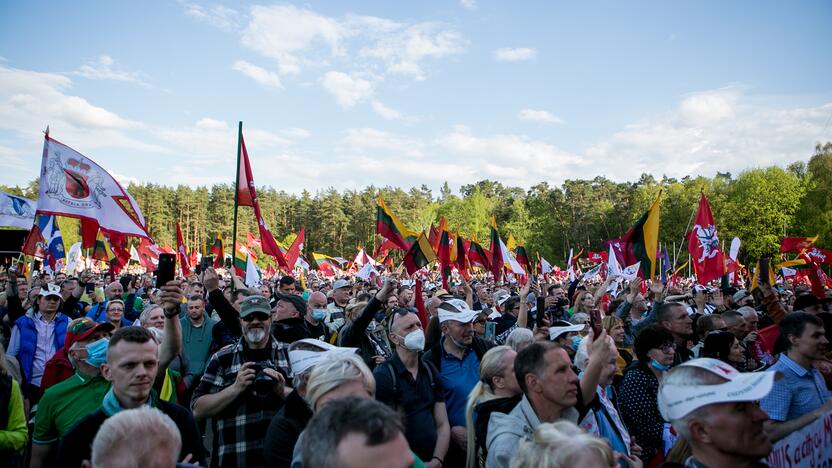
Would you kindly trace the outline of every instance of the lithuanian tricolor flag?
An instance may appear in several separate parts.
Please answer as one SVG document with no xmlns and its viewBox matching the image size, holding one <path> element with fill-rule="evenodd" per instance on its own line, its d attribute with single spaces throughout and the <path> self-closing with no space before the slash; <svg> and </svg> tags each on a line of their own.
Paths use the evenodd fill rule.
<svg viewBox="0 0 832 468">
<path fill-rule="evenodd" d="M 245 274 L 247 266 L 247 249 L 246 252 L 241 251 L 240 247 L 242 246 L 238 241 L 236 244 L 237 248 L 234 252 L 233 265 L 235 272 L 238 277 L 245 278 Z"/>
<path fill-rule="evenodd" d="M 423 231 L 417 238 L 408 251 L 403 260 L 403 263 L 409 275 L 413 275 L 418 270 L 426 266 L 436 260 L 436 256 L 426 236 Z"/>
<path fill-rule="evenodd" d="M 499 282 L 501 277 L 504 264 L 504 260 L 502 254 L 501 240 L 497 228 L 496 221 L 496 217 L 492 216 L 492 219 L 490 235 L 490 249 L 492 256 L 490 260 L 491 264 L 491 271 L 495 282 Z"/>
<path fill-rule="evenodd" d="M 99 230 L 95 239 L 94 246 L 93 244 L 92 258 L 102 261 L 106 262 L 110 259 L 115 257 L 115 256 L 109 244 L 101 231 Z"/>
<path fill-rule="evenodd" d="M 410 238 L 414 238 L 418 235 L 406 227 L 401 221 L 386 205 L 380 192 L 377 199 L 377 211 L 376 232 L 390 241 L 402 250 L 407 251 L 410 247 L 410 243 L 405 239 Z"/>
<path fill-rule="evenodd" d="M 222 240 L 222 236 L 220 232 L 217 232 L 210 248 L 210 252 L 215 256 L 214 263 L 214 268 L 218 268 L 222 265 L 224 257 L 223 247 Z"/>
<path fill-rule="evenodd" d="M 340 262 L 335 258 L 324 254 L 313 252 L 312 255 L 320 270 L 324 270 L 332 268 L 336 269 L 340 269 Z"/>
<path fill-rule="evenodd" d="M 648 211 L 643 214 L 629 231 L 621 237 L 621 244 L 628 266 L 641 261 L 640 268 L 644 278 L 652 278 L 656 275 L 657 265 L 658 239 L 659 228 L 661 191 L 659 193 Z"/>
</svg>

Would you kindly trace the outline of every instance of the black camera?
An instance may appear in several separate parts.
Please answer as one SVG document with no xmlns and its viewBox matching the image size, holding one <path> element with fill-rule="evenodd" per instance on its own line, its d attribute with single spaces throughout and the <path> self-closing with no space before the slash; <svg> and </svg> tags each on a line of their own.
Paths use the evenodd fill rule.
<svg viewBox="0 0 832 468">
<path fill-rule="evenodd" d="M 251 367 L 255 372 L 255 378 L 251 386 L 254 395 L 263 398 L 273 395 L 274 385 L 277 383 L 275 379 L 264 372 L 264 369 L 274 369 L 274 366 L 269 362 L 257 362 Z"/>
</svg>

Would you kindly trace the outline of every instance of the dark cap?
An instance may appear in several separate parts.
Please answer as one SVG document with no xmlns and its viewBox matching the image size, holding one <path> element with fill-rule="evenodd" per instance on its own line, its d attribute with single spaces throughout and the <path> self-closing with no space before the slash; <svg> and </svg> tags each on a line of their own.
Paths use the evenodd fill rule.
<svg viewBox="0 0 832 468">
<path fill-rule="evenodd" d="M 279 301 L 283 301 L 290 302 L 296 309 L 301 316 L 306 315 L 307 306 L 306 302 L 300 295 L 292 294 L 282 294 L 278 292 L 276 296 Z"/>
<path fill-rule="evenodd" d="M 258 295 L 251 295 L 240 302 L 240 317 L 244 318 L 249 315 L 256 313 L 262 313 L 271 316 L 271 309 L 268 301 L 265 297 Z"/>
</svg>

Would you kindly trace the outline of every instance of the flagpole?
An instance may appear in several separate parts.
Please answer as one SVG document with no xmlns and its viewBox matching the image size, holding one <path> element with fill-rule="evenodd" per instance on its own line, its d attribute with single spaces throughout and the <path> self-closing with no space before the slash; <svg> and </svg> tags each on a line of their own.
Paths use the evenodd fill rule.
<svg viewBox="0 0 832 468">
<path fill-rule="evenodd" d="M 687 235 L 690 231 L 690 227 L 694 216 L 698 210 L 698 205 L 696 205 L 690 216 L 689 221 L 685 230 L 684 235 L 687 236 Z M 678 249 L 674 257 L 675 258 L 677 257 L 681 250 L 683 242 L 680 242 Z M 687 239 L 687 237 L 684 238 Z M 674 265 L 675 267 L 675 262 Z"/>
<path fill-rule="evenodd" d="M 238 206 L 239 188 L 239 173 L 241 156 L 242 140 L 242 121 L 239 121 L 238 126 L 238 135 L 237 158 L 235 177 L 234 211 L 233 220 L 232 249 L 232 268 L 235 268 L 233 263 L 235 256 L 236 249 L 237 227 Z M 234 284 L 232 281 L 232 290 L 234 290 Z"/>
</svg>

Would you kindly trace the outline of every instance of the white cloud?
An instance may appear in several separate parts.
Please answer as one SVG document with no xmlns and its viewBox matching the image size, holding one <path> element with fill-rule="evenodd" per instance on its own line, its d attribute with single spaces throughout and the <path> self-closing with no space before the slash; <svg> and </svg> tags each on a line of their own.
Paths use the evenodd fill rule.
<svg viewBox="0 0 832 468">
<path fill-rule="evenodd" d="M 476 10 L 477 8 L 477 4 L 476 0 L 460 0 L 460 3 L 462 7 L 470 11 Z"/>
<path fill-rule="evenodd" d="M 205 117 L 196 122 L 195 126 L 200 129 L 207 130 L 226 130 L 229 128 L 227 122 Z"/>
<path fill-rule="evenodd" d="M 338 104 L 345 109 L 353 107 L 358 103 L 370 98 L 373 96 L 373 85 L 370 81 L 360 78 L 351 76 L 345 73 L 336 71 L 328 71 L 322 79 L 322 84 L 325 89 L 334 96 Z"/>
<path fill-rule="evenodd" d="M 391 120 L 402 119 L 402 114 L 398 111 L 385 105 L 379 101 L 373 100 L 371 104 L 374 111 L 381 116 L 386 119 Z"/>
<path fill-rule="evenodd" d="M 233 9 L 221 5 L 217 5 L 206 7 L 195 3 L 185 2 L 183 6 L 185 14 L 197 20 L 225 31 L 233 31 L 239 28 L 241 17 L 240 13 Z"/>
<path fill-rule="evenodd" d="M 696 126 L 702 126 L 716 124 L 727 119 L 731 119 L 735 117 L 735 109 L 737 104 L 738 94 L 738 89 L 725 88 L 707 92 L 693 94 L 683 100 L 680 106 L 679 111 L 680 116 L 688 123 Z"/>
<path fill-rule="evenodd" d="M 306 57 L 316 52 L 311 46 L 320 43 L 328 47 L 331 57 L 344 54 L 342 42 L 345 31 L 335 19 L 320 15 L 310 10 L 299 9 L 291 5 L 274 5 L 272 6 L 252 6 L 251 11 L 251 19 L 243 32 L 241 41 L 243 45 L 259 53 L 276 61 L 281 75 L 298 74 Z"/>
<path fill-rule="evenodd" d="M 138 84 L 145 87 L 151 86 L 142 79 L 143 74 L 139 72 L 132 72 L 119 67 L 115 60 L 111 57 L 107 55 L 101 55 L 94 61 L 90 61 L 71 74 L 94 80 L 109 80 L 129 82 Z"/>
<path fill-rule="evenodd" d="M 282 88 L 280 77 L 275 73 L 258 66 L 242 60 L 238 60 L 232 67 L 233 70 L 239 71 L 263 86 L 275 88 Z"/>
<path fill-rule="evenodd" d="M 378 59 L 385 63 L 389 73 L 406 75 L 410 75 L 420 80 L 425 79 L 425 75 L 422 62 L 427 59 L 441 58 L 462 53 L 467 43 L 460 34 L 437 23 L 426 22 L 416 24 L 380 39 L 372 45 L 362 48 L 358 55 L 364 58 Z"/>
<path fill-rule="evenodd" d="M 387 155 L 393 157 L 404 156 L 420 158 L 423 156 L 422 149 L 424 145 L 420 140 L 408 137 L 404 137 L 379 130 L 371 128 L 356 128 L 347 130 L 343 142 L 346 146 L 352 149 L 369 150 L 369 149 L 385 151 Z"/>
<path fill-rule="evenodd" d="M 535 49 L 523 47 L 519 48 L 499 48 L 494 51 L 494 56 L 497 60 L 502 61 L 514 62 L 531 60 L 536 57 L 536 53 Z"/>
<path fill-rule="evenodd" d="M 522 109 L 519 114 L 519 118 L 523 120 L 529 120 L 543 123 L 560 124 L 565 122 L 559 117 L 547 111 L 540 110 L 526 109 Z"/>
</svg>

